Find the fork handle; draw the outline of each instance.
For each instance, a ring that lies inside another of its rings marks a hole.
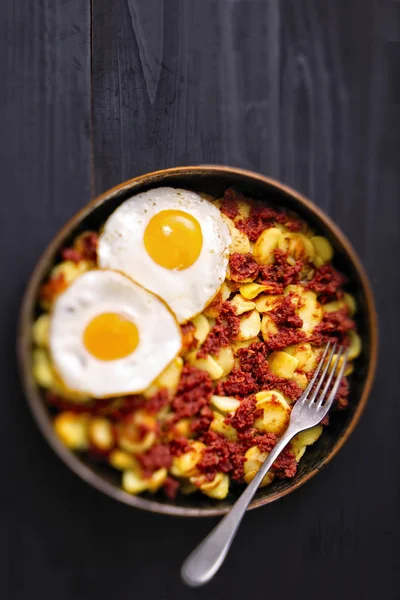
[[[298,433],[298,429],[291,425],[269,454],[255,476],[245,489],[228,513],[221,521],[190,555],[183,564],[181,571],[182,579],[190,586],[195,587],[205,584],[216,574],[223,562],[229,550],[245,512],[262,480],[278,456],[294,435]]]

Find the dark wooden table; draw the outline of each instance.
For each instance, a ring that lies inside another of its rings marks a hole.
[[[290,598],[333,600],[399,598],[400,478],[399,314],[400,204],[399,196],[400,118],[400,2],[391,0],[88,0],[0,0],[0,136],[2,286],[0,315],[2,340],[0,433],[1,447],[1,542],[6,553],[1,563],[0,596],[6,600],[76,600],[142,598],[152,600]],[[309,196],[335,219],[352,241],[366,265],[376,293],[381,335],[380,363],[372,396],[360,425],[342,452],[321,474],[290,497],[248,515],[227,562],[213,583],[201,590],[190,591],[179,582],[179,563],[216,521],[212,520],[184,520],[142,513],[112,501],[76,478],[52,453],[36,429],[21,393],[14,357],[15,329],[21,293],[37,258],[60,226],[92,197],[127,178],[163,167],[197,163],[220,163],[251,168],[286,182]]]

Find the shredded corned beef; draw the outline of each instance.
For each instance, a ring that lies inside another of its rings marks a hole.
[[[237,227],[247,235],[252,242],[255,242],[264,230],[272,227],[277,223],[285,223],[288,218],[286,214],[264,204],[263,202],[251,202],[251,208],[249,217],[245,219],[240,220],[236,223]]]
[[[177,390],[176,394],[171,403],[171,407],[175,413],[175,420],[177,421],[183,418],[193,417],[199,415],[202,408],[208,406],[213,390],[213,385],[210,377],[208,373],[186,364],[183,368]]]
[[[281,294],[288,285],[297,283],[299,279],[299,275],[303,267],[303,263],[301,261],[297,261],[294,265],[289,265],[287,262],[287,254],[279,249],[274,249],[274,262],[273,264],[260,267],[259,277],[258,278],[259,282],[265,285],[272,286],[273,290],[268,293],[275,294]]]
[[[183,436],[178,436],[169,442],[170,451],[172,456],[176,456],[178,457],[180,456],[189,450],[190,446],[188,440],[188,439]]]
[[[259,265],[255,260],[251,253],[243,254],[238,253],[234,253],[230,255],[229,262],[230,274],[232,279],[237,282],[244,281],[254,281],[257,277],[259,273],[260,269]]]
[[[239,330],[240,320],[236,313],[234,306],[229,301],[225,301],[221,306],[220,312],[215,324],[210,331],[205,341],[197,354],[198,359],[204,357],[208,354],[217,354],[220,348],[228,346],[237,336]]]
[[[262,342],[255,342],[247,348],[242,348],[237,351],[236,355],[239,359],[240,363],[240,368],[234,368],[225,381],[218,382],[216,389],[216,393],[220,395],[235,396],[247,396],[262,390],[269,390],[276,389],[280,391],[292,400],[296,400],[301,394],[301,389],[295,382],[276,376],[271,372],[266,358],[269,350],[269,346]]]
[[[241,431],[252,428],[254,423],[255,419],[262,417],[262,410],[256,408],[256,401],[254,396],[248,396],[241,401],[240,405],[234,413],[226,418],[225,422],[233,427],[238,431]]]
[[[170,476],[168,476],[164,482],[162,486],[164,493],[170,500],[174,500],[176,497],[179,489],[179,485],[180,485],[178,481]]]
[[[301,318],[295,312],[296,308],[293,302],[294,294],[288,294],[268,313],[278,327],[288,327],[292,328],[294,327],[298,328],[302,326],[303,322]]]
[[[61,252],[62,260],[70,260],[77,263],[81,260],[96,261],[97,255],[98,233],[88,231],[78,238],[73,247],[64,248]]]
[[[329,265],[324,265],[315,270],[314,277],[308,284],[308,288],[320,295],[319,300],[322,304],[337,297],[339,289],[346,281],[345,276],[337,271],[333,266],[328,264]]]
[[[232,441],[217,433],[209,431],[202,437],[202,441],[206,444],[202,457],[197,466],[200,472],[206,475],[208,479],[212,480],[217,472],[225,473],[229,473],[233,480],[243,480],[243,467],[245,450],[244,446],[240,443]]]
[[[161,468],[169,468],[172,462],[172,458],[170,448],[167,444],[159,444],[155,445],[146,452],[141,454],[137,454],[136,457],[139,461],[142,469],[143,477],[150,477],[154,471],[156,471]]]
[[[238,201],[242,200],[245,201],[244,196],[238,192],[233,188],[229,188],[225,190],[223,199],[219,210],[232,220],[233,220],[239,215]]]
[[[336,311],[326,312],[323,317],[320,323],[315,327],[310,340],[317,345],[322,345],[330,341],[335,341],[346,345],[348,342],[346,335],[349,331],[354,330],[355,324],[353,320],[348,315],[347,307]]]

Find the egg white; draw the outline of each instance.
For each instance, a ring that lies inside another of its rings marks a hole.
[[[155,296],[120,273],[106,270],[92,270],[80,276],[58,297],[53,310],[50,327],[50,351],[55,368],[68,388],[96,397],[103,397],[140,392],[149,386],[179,352],[181,347],[181,331],[173,315],[164,303]],[[103,361],[96,358],[87,350],[83,342],[84,331],[92,319],[98,315],[109,312],[119,314],[134,322],[139,332],[139,341],[135,350],[129,355],[120,359],[109,361]]]
[[[164,300],[175,314],[180,324],[201,312],[218,290],[225,278],[231,237],[228,227],[222,218],[219,209],[196,193],[185,190],[164,187],[153,189],[130,198],[114,211],[106,222],[98,244],[98,259],[100,267],[114,269],[124,273]],[[144,232],[151,218],[159,212],[165,210],[180,210],[190,214],[200,223],[203,239],[203,243],[200,255],[194,264],[183,270],[169,270],[157,264],[148,254],[144,244]]]

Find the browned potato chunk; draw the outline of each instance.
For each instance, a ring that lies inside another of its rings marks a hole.
[[[295,456],[297,462],[299,462],[305,451],[307,446],[314,444],[318,440],[322,433],[323,429],[322,425],[318,424],[318,425],[303,431],[294,436],[291,442],[291,448]]]
[[[256,394],[257,408],[263,409],[263,417],[255,421],[255,426],[258,430],[276,434],[279,437],[283,435],[288,426],[291,410],[289,405],[284,398],[282,394],[277,391],[274,390],[270,391],[263,391]]]
[[[271,371],[276,375],[287,379],[291,379],[298,365],[298,359],[286,352],[280,351],[276,351],[271,354],[268,359],[268,361]]]
[[[197,356],[198,350],[193,350],[195,351],[189,353],[187,357],[190,364],[195,367],[201,370],[205,371],[210,375],[211,379],[216,380],[222,377],[223,373],[223,369],[213,357],[209,353],[203,358],[198,358]]]
[[[261,294],[257,298],[255,302],[257,310],[261,313],[269,312],[270,311],[277,307],[282,300],[283,296],[278,295]]]
[[[248,300],[246,300],[240,293],[235,295],[231,301],[231,303],[234,307],[235,309],[236,315],[240,315],[246,312],[253,310],[256,306],[257,305],[253,302]]]
[[[253,254],[255,259],[259,264],[263,265],[272,264],[274,261],[274,250],[278,248],[278,243],[282,233],[280,229],[274,227],[264,230],[258,238],[254,245]]]
[[[208,481],[204,475],[196,476],[190,478],[190,481],[204,494],[212,498],[222,500],[227,496],[229,489],[229,479],[228,475],[221,473],[217,473],[212,481]]]
[[[93,417],[89,422],[88,431],[89,439],[92,445],[98,449],[102,451],[109,451],[113,447],[115,442],[113,428],[110,421],[104,418],[100,417]]]
[[[87,414],[77,413],[65,411],[56,416],[54,420],[54,426],[55,432],[61,441],[71,450],[86,450],[88,447],[89,438],[88,433],[88,428],[89,418]]]
[[[225,423],[225,416],[218,412],[213,411],[214,416],[213,420],[210,425],[210,430],[220,434],[231,440],[237,440],[237,433],[235,429],[230,425]]]
[[[261,452],[257,446],[253,446],[246,452],[245,457],[246,460],[243,466],[244,470],[244,478],[247,483],[251,483],[250,482],[254,477],[269,454]],[[263,487],[268,485],[274,480],[274,474],[271,470],[265,475],[259,487]]]
[[[246,283],[240,287],[240,293],[246,300],[251,300],[255,298],[260,294],[268,291],[268,286],[256,283]]]
[[[332,260],[334,252],[331,244],[328,239],[322,236],[314,236],[310,239],[315,249],[316,255],[322,260],[322,264],[326,264]]]
[[[259,312],[254,310],[249,313],[247,313],[241,318],[239,328],[239,333],[238,338],[241,340],[246,340],[251,339],[258,336],[260,331],[261,323]]]
[[[270,316],[269,316],[267,312],[262,318],[261,325],[261,333],[264,340],[266,343],[271,337],[271,336],[275,335],[278,333],[278,329],[275,323]]]
[[[170,470],[172,475],[176,477],[190,477],[197,474],[197,470],[196,466],[201,459],[205,446],[203,443],[196,441],[189,441],[190,449],[180,456],[176,456],[173,458],[172,465]]]
[[[220,349],[217,355],[213,357],[215,361],[219,366],[222,370],[220,377],[226,377],[230,373],[233,368],[234,364],[234,356],[232,348],[229,346]]]
[[[231,243],[229,249],[231,254],[235,253],[246,254],[250,252],[250,242],[248,236],[243,232],[237,229],[233,221],[228,217],[225,214],[221,213],[221,216],[228,226],[230,232],[231,238]]]

